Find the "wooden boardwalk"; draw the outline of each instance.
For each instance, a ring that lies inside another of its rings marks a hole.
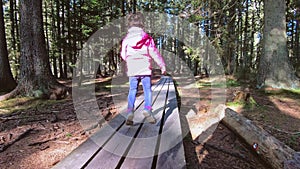
[[[176,90],[173,81],[171,77],[165,76],[160,79],[152,88],[153,94],[153,114],[157,120],[157,124],[149,124],[141,114],[143,107],[143,96],[138,97],[136,101],[136,106],[134,122],[134,126],[126,126],[125,121],[124,114],[119,114],[82,144],[56,165],[52,169],[74,169],[78,168],[99,169],[112,169],[116,168],[133,169],[163,168],[164,169],[179,169],[186,168],[186,165],[182,140],[182,133],[176,95]]]

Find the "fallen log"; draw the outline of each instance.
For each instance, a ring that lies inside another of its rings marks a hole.
[[[293,159],[286,161],[284,165],[284,169],[299,169],[300,167],[300,152],[298,152],[294,154]]]
[[[265,162],[271,167],[275,169],[284,169],[284,163],[289,160],[293,158],[293,156],[296,152],[285,144],[274,137],[263,129],[257,126],[250,120],[239,114],[230,108],[226,108],[225,112],[225,116],[221,121],[229,128],[243,139],[246,143],[250,145],[256,154]]]

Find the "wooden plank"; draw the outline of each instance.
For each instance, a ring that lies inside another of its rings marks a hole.
[[[130,150],[126,156],[126,158],[124,162],[121,167],[122,168],[126,169],[128,168],[132,169],[145,168],[151,168],[153,160],[153,158],[155,155],[155,146],[156,148],[158,138],[160,125],[158,124],[153,124],[145,123],[142,127]],[[162,117],[165,106],[164,104],[165,102],[168,90],[168,82],[166,82],[162,87],[160,92],[157,98],[155,98],[154,103],[152,106],[154,115],[157,120],[160,121]],[[165,81],[169,81],[168,77]]]
[[[125,126],[117,133],[113,136],[113,137],[103,148],[87,166],[86,168],[89,169],[89,168],[94,169],[105,169],[116,168],[119,162],[122,157],[122,155],[126,150],[138,129],[138,126],[129,127],[125,128],[127,126]]]
[[[167,104],[167,108],[164,115],[163,123],[164,123],[161,135],[161,137],[157,161],[156,168],[168,169],[169,168],[171,169],[175,167],[179,169],[184,168],[186,168],[186,164],[184,152],[184,149],[182,141],[182,135],[178,106],[176,95],[176,91],[173,83],[172,81],[172,85],[169,86],[169,90]]]
[[[114,134],[115,134],[117,128],[118,128],[123,124],[125,120],[124,115],[118,115],[107,124],[105,124],[102,128],[73,151],[61,161],[52,168],[55,169],[67,169],[72,168],[77,169],[84,167],[89,161],[97,152],[101,150],[101,148],[106,141]],[[162,79],[155,85],[153,85],[153,90],[157,90],[159,85],[160,85],[165,81]],[[141,105],[143,103],[143,99],[142,97],[138,97],[136,101],[137,106]],[[120,110],[124,112],[126,111],[122,110]]]
[[[142,123],[133,126],[129,126],[123,125],[120,129],[112,138],[102,149],[95,157],[87,166],[86,168],[97,169],[102,169],[115,168],[118,166],[119,162],[122,158],[123,154],[127,151],[128,147],[131,145],[134,138],[140,128],[143,124]],[[154,89],[153,94],[154,98],[159,93],[161,89],[159,86],[163,85],[163,83],[159,83]],[[138,112],[143,110],[143,106],[139,106],[136,111]],[[143,98],[143,96],[142,96],[138,98]]]
[[[168,151],[165,152],[159,155],[158,160],[156,165],[156,169],[175,169],[173,168],[180,169],[186,169],[186,164],[184,152],[184,147],[182,142],[180,142],[176,144],[176,142],[174,142],[176,145]]]
[[[100,148],[111,135],[113,135],[115,131],[115,129],[124,123],[124,119],[120,116],[118,117],[113,119],[113,122],[109,125],[111,126],[106,126],[101,130],[94,135],[92,136],[86,141],[73,151],[65,158],[63,160],[53,167],[53,169],[57,169],[82,168],[89,160]]]
[[[51,168],[54,169],[68,169],[70,168],[79,169],[83,166],[85,162],[87,162],[90,157],[95,153],[100,146],[96,144],[93,140],[90,139],[86,140],[86,141],[73,151],[61,161],[53,167]]]

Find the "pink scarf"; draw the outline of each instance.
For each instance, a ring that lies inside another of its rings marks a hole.
[[[135,46],[131,47],[134,49],[140,49],[144,46],[142,45],[145,45],[149,47],[151,41],[151,37],[147,34],[145,34],[141,40],[137,42]]]

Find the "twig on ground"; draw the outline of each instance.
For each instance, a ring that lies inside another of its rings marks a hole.
[[[300,132],[291,132],[280,129],[277,128],[272,126],[261,123],[258,125],[263,125],[261,126],[266,127],[272,130],[276,130],[278,132],[285,133],[283,134],[295,135],[299,135],[300,133]]]
[[[39,145],[39,146],[45,143],[52,141],[54,141],[61,138],[61,137],[65,136],[64,133],[65,132],[61,132],[56,135],[56,136],[46,140],[39,141],[32,143],[28,144],[28,146],[34,146]]]
[[[4,151],[9,147],[15,143],[23,138],[34,129],[30,128],[28,129],[27,129],[24,131],[18,136],[11,141],[6,144],[0,145],[0,152],[3,152]]]
[[[52,138],[47,140],[39,141],[32,143],[28,144],[28,146],[33,146],[40,145],[46,143],[50,141],[56,140],[58,138],[54,137],[56,138]]]

